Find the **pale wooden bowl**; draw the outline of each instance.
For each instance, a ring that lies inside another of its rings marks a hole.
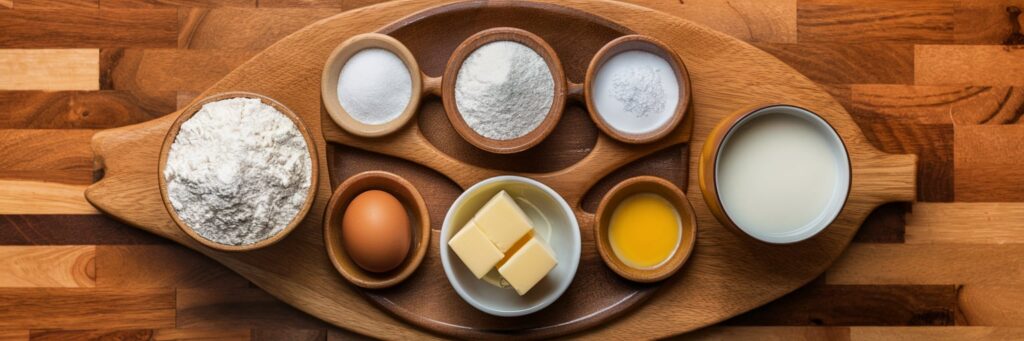
[[[619,141],[634,144],[640,144],[652,142],[662,138],[671,133],[682,120],[691,102],[691,85],[688,72],[682,60],[672,49],[662,42],[652,37],[641,35],[627,35],[613,40],[602,47],[595,55],[588,67],[583,87],[584,97],[589,115],[597,127],[606,134]],[[596,75],[603,65],[611,58],[620,53],[632,50],[638,50],[652,53],[664,59],[672,67],[679,85],[678,103],[670,119],[656,130],[640,134],[627,133],[616,129],[606,122],[599,113],[593,101],[594,95],[592,89]]]
[[[284,238],[295,229],[308,213],[315,198],[319,176],[319,159],[309,130],[295,113],[277,101],[265,96],[248,92],[224,92],[207,97],[193,103],[182,111],[167,133],[162,145],[158,165],[158,173],[160,193],[164,207],[175,223],[182,231],[198,242],[213,249],[224,251],[250,251],[273,245]],[[168,155],[182,124],[188,120],[207,103],[239,97],[260,99],[264,104],[272,106],[291,120],[302,134],[305,140],[311,160],[311,174],[310,184],[305,202],[297,214],[283,230],[268,238],[256,243],[245,245],[230,245],[218,243],[205,238],[197,233],[183,221],[178,216],[168,197],[166,180],[163,174],[166,166]]]
[[[606,265],[622,277],[633,281],[647,283],[660,281],[667,278],[677,272],[687,260],[694,248],[697,235],[697,224],[693,209],[683,192],[676,186],[670,182],[661,178],[650,176],[638,176],[626,180],[618,184],[607,193],[600,203],[596,213],[596,222],[594,231],[599,253]],[[638,193],[650,193],[662,196],[676,209],[679,214],[681,222],[681,240],[675,251],[670,258],[660,265],[649,269],[637,269],[626,264],[615,255],[609,240],[608,231],[611,218],[617,206],[626,198]]]
[[[479,149],[500,154],[511,154],[531,148],[545,139],[555,128],[564,110],[568,86],[562,65],[553,48],[537,35],[521,29],[506,27],[499,27],[481,31],[468,38],[457,47],[449,59],[442,77],[441,91],[444,108],[451,123],[460,136]],[[455,99],[455,86],[457,77],[464,60],[479,47],[495,41],[514,41],[530,47],[544,59],[550,69],[554,82],[554,96],[551,107],[543,121],[535,129],[523,136],[508,140],[498,140],[485,137],[468,126],[458,109]]]
[[[354,36],[345,41],[333,50],[324,67],[321,79],[321,98],[325,109],[332,120],[347,132],[364,137],[377,137],[389,134],[399,129],[409,122],[418,110],[422,96],[427,93],[439,93],[440,79],[431,78],[422,73],[414,56],[401,42],[387,35],[376,33],[367,33]],[[374,125],[364,123],[357,120],[344,110],[337,95],[337,87],[341,70],[350,58],[358,52],[369,48],[380,48],[392,52],[402,60],[410,73],[413,87],[409,103],[398,117],[386,123]]]
[[[411,275],[421,263],[429,247],[431,230],[429,216],[425,202],[416,188],[405,179],[392,173],[381,171],[367,171],[355,175],[347,179],[336,188],[326,208],[323,224],[323,236],[327,254],[336,270],[345,278],[356,286],[369,289],[380,289],[396,285]],[[404,261],[396,268],[387,272],[377,273],[364,270],[351,259],[344,247],[341,223],[345,211],[352,199],[363,192],[374,189],[384,191],[396,197],[406,209],[409,215],[412,248]]]

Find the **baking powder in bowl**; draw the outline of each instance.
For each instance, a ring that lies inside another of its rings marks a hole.
[[[205,104],[198,112],[182,124],[169,151],[163,175],[166,181],[168,198],[181,221],[202,237],[214,242],[227,245],[247,245],[256,243],[275,235],[287,227],[306,202],[311,180],[311,158],[306,141],[296,124],[281,112],[258,99],[244,98],[233,98]]]
[[[339,75],[337,93],[340,104],[345,111],[353,118],[362,123],[372,125],[384,124],[398,118],[408,105],[412,97],[412,77],[408,68],[400,58],[389,50],[378,48],[368,48],[360,51],[351,56],[342,68]]]
[[[460,67],[455,84],[455,102],[462,117],[470,128],[484,137],[496,140],[510,140],[526,135],[535,129],[543,122],[551,108],[554,98],[554,80],[551,71],[542,56],[526,45],[511,41],[494,41],[481,46],[468,55]]]
[[[679,101],[679,82],[671,65],[664,59],[653,53],[637,50],[629,50],[617,54],[604,62],[596,74],[592,90],[594,95],[592,100],[600,117],[615,130],[630,134],[643,134],[655,131],[670,121],[674,114]]]

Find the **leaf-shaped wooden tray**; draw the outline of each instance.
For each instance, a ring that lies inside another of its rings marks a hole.
[[[87,189],[85,197],[102,211],[212,257],[284,301],[326,321],[357,332],[383,338],[425,337],[424,330],[460,337],[514,336],[542,337],[582,331],[584,336],[634,338],[664,337],[709,325],[766,303],[816,278],[839,256],[869,212],[883,202],[914,200],[916,156],[883,154],[871,146],[842,107],[816,85],[775,58],[743,42],[664,13],[612,1],[470,2],[447,4],[436,1],[396,1],[343,13],[316,23],[280,41],[232,72],[200,97],[228,91],[251,91],[276,99],[304,119],[312,134],[321,159],[320,184],[313,207],[301,225],[282,242],[254,252],[224,253],[203,247],[178,230],[161,204],[156,171],[161,142],[178,113],[141,124],[99,132],[92,140],[98,167],[105,168],[105,177]],[[319,82],[325,59],[338,44],[355,34],[377,31],[390,34],[410,47],[426,74],[439,76],[445,60],[459,42],[478,30],[498,26],[520,27],[538,34],[554,46],[571,81],[580,83],[589,58],[606,42],[626,33],[651,35],[667,43],[687,64],[694,92],[689,117],[671,136],[649,145],[624,145],[598,133],[579,104],[570,107],[549,140],[522,154],[498,156],[475,151],[448,126],[437,98],[427,99],[413,124],[385,138],[364,139],[345,134],[321,111]],[[437,232],[421,268],[403,284],[383,291],[364,291],[348,284],[332,267],[323,248],[321,221],[332,187],[346,176],[368,169],[388,170],[410,178],[427,200],[434,230],[439,229],[445,210],[461,189],[492,175],[511,173],[534,177],[559,191],[577,210],[584,238],[580,270],[568,292],[556,303],[540,313],[513,319],[499,319],[476,311],[456,297],[440,269]],[[752,104],[782,102],[808,108],[828,119],[845,141],[854,171],[849,201],[833,225],[818,237],[796,245],[772,246],[751,243],[726,231],[710,214],[697,191],[695,167],[701,143],[716,122],[733,111]],[[639,173],[659,175],[676,181],[687,193],[698,217],[699,235],[694,255],[677,275],[657,285],[638,285],[619,279],[600,263],[590,230],[595,201],[616,181]]]

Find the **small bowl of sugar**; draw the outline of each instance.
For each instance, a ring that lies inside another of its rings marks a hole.
[[[327,60],[322,74],[321,97],[325,108],[332,120],[347,132],[364,137],[376,137],[386,135],[403,127],[414,115],[417,110],[424,87],[424,80],[414,56],[401,42],[387,35],[376,33],[367,33],[351,37],[336,48]]]
[[[544,140],[556,126],[564,110],[568,86],[561,63],[552,47],[537,35],[520,29],[505,27],[483,30],[468,38],[457,47],[448,61],[442,80],[441,93],[444,106],[448,117],[456,131],[467,141],[480,149],[494,153],[509,154],[529,149]]]
[[[661,139],[674,131],[686,113],[691,97],[689,76],[683,61],[667,45],[653,38],[641,35],[627,35],[607,43],[592,59],[585,78],[584,91],[587,108],[594,123],[606,134],[617,140],[627,143],[642,144]]]

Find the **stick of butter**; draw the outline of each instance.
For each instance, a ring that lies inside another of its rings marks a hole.
[[[513,198],[503,190],[490,199],[476,214],[473,220],[484,234],[503,253],[507,253],[512,246],[529,232],[533,230],[532,224],[527,216],[515,202]]]
[[[524,295],[531,289],[554,268],[557,262],[553,253],[550,249],[536,238],[532,238],[527,242],[500,267],[497,270],[515,290],[520,296]]]
[[[448,244],[456,254],[478,279],[487,274],[498,262],[504,258],[504,254],[494,246],[474,222],[470,221],[454,236],[450,240]]]

